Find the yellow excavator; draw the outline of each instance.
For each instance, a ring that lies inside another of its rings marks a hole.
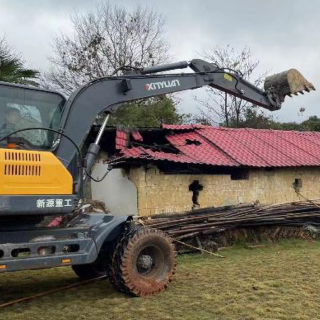
[[[176,253],[172,240],[161,231],[137,226],[124,211],[123,216],[115,216],[110,213],[82,213],[78,210],[83,204],[83,185],[88,179],[92,179],[91,171],[100,149],[99,144],[111,114],[127,102],[175,92],[209,86],[235,96],[272,111],[279,110],[286,96],[311,91],[315,88],[295,69],[266,78],[264,90],[258,88],[245,80],[238,71],[218,67],[203,60],[196,59],[189,62],[185,61],[135,70],[128,72],[122,76],[105,77],[94,80],[75,91],[68,99],[58,92],[1,82],[0,87],[0,272],[12,272],[22,270],[67,266],[71,266],[78,276],[85,279],[107,275],[116,288],[125,293],[136,296],[144,296],[157,293],[165,289],[175,273],[176,263]],[[88,143],[88,134],[98,114],[104,120],[93,143]],[[68,217],[67,222],[57,227],[46,227],[41,221],[49,217],[61,216]],[[193,71],[189,73],[161,73],[167,71],[189,68]]]

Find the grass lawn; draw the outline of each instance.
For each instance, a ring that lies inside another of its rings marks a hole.
[[[249,249],[242,247],[235,247],[222,251],[226,258],[222,259],[209,256],[195,255],[183,256],[179,258],[179,266],[175,279],[166,291],[158,295],[145,298],[131,298],[116,292],[107,280],[102,280],[4,309],[0,310],[0,319],[7,320],[14,319],[31,320],[44,319],[48,320],[63,319],[75,320],[82,319],[100,320],[105,319],[217,319],[320,319],[320,242],[309,242],[301,240],[289,240],[274,244],[268,244],[264,247]],[[54,269],[0,274],[0,303],[1,303],[79,281],[69,267]]]

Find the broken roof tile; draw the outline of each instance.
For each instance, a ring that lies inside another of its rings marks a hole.
[[[127,147],[128,136],[121,133],[117,133],[116,140],[116,146],[122,146],[119,153],[112,159],[147,159],[155,161],[166,161],[190,164],[204,164],[212,166],[233,167],[288,167],[311,166],[320,166],[320,133],[310,132],[285,131],[275,130],[243,129],[235,129],[197,125],[162,125],[163,133],[167,141],[177,151],[169,152],[164,152],[159,145],[158,147],[151,146],[137,147]],[[140,139],[138,135],[135,136]]]
[[[129,136],[128,132],[123,131],[119,130],[117,130],[116,133],[115,148],[118,150],[122,150],[124,148],[128,147],[129,140]]]
[[[139,132],[140,131],[135,131],[131,133],[132,136],[134,140],[139,141],[143,141],[143,138]]]

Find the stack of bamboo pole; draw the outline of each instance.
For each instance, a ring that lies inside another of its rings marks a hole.
[[[160,229],[172,237],[178,240],[186,239],[203,235],[214,234],[233,229],[260,226],[272,225],[285,226],[320,225],[320,200],[314,200],[312,201],[304,201],[264,206],[249,204],[221,207],[213,207],[186,212],[169,214],[161,214],[148,217],[139,217],[140,222],[148,227]]]

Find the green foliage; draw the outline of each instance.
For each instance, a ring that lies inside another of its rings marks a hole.
[[[292,122],[285,123],[277,122],[273,122],[272,126],[271,127],[272,129],[285,130],[306,131],[320,131],[320,119],[316,116],[310,116],[308,119],[300,123]]]
[[[229,123],[229,127],[240,128],[245,128],[266,129],[271,128],[273,127],[275,123],[272,116],[266,114],[262,111],[258,112],[258,110],[252,107],[247,107],[249,108],[246,108],[241,117],[240,120],[232,119],[231,119]]]
[[[119,108],[117,112],[112,116],[110,123],[112,125],[119,125],[132,128],[135,127],[160,127],[162,123],[169,124],[180,124],[185,123],[189,119],[190,115],[186,114],[179,114],[177,110],[176,105],[171,98],[166,97],[161,99],[156,99],[156,98],[143,101],[139,103],[131,103]]]
[[[265,113],[258,110],[254,108],[247,108],[238,123],[234,121],[229,121],[229,127],[240,128],[270,129],[281,130],[307,131],[320,131],[320,119],[316,116],[311,116],[306,120],[300,123],[294,122],[281,122],[275,121],[272,115],[265,114]],[[224,123],[222,123],[221,126],[228,126]]]
[[[305,129],[303,129],[303,127],[302,123],[290,122],[284,123],[278,122],[274,122],[270,127],[270,128],[278,130],[298,131],[305,131]]]
[[[311,131],[320,131],[320,118],[319,118],[316,116],[310,116],[308,120],[303,121],[300,126],[302,127],[302,130]]]
[[[0,81],[13,83],[31,85],[36,86],[39,84],[35,81],[39,76],[39,72],[35,70],[29,69],[24,68],[24,61],[14,53],[12,51],[8,46],[5,40],[0,40]]]

